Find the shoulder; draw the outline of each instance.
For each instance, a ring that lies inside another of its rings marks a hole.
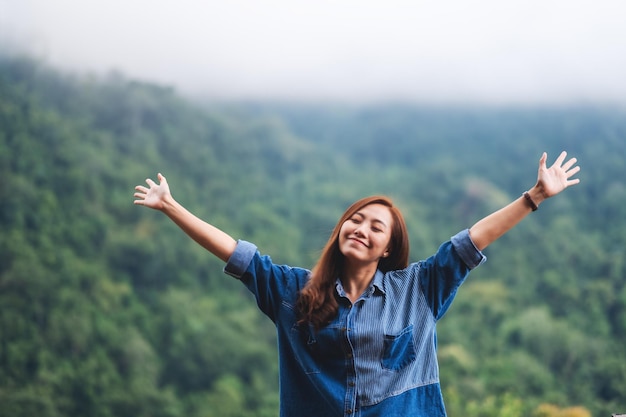
[[[311,271],[305,268],[275,263],[270,256],[261,254],[254,245],[254,250],[246,253],[238,263],[239,267],[234,275],[225,268],[227,273],[240,280],[250,288],[254,287],[253,292],[266,291],[289,298],[289,294],[293,295],[298,293],[310,279]],[[242,251],[246,252],[247,248]]]
[[[405,269],[394,270],[386,272],[377,271],[377,275],[375,278],[374,283],[378,285],[384,292],[404,292],[420,284],[418,278],[423,269],[423,265],[424,261],[410,263]]]

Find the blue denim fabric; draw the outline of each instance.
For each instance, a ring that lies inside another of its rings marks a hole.
[[[339,279],[336,284],[339,309],[337,316],[329,325],[316,332],[311,326],[297,324],[296,299],[311,274],[306,269],[275,265],[268,256],[261,256],[253,244],[240,240],[224,271],[240,279],[255,296],[259,307],[275,324],[277,329],[280,371],[280,416],[310,417],[357,416],[363,417],[384,416],[413,416],[442,417],[446,415],[439,383],[439,372],[436,354],[436,322],[444,315],[468,272],[486,260],[470,239],[468,230],[464,230],[440,246],[436,254],[425,260],[409,265],[406,269],[387,273],[377,272],[368,289],[353,305],[347,297]]]

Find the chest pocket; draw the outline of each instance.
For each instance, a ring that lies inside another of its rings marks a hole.
[[[382,362],[382,368],[393,371],[397,371],[403,368],[407,365],[415,360],[417,356],[413,336],[413,325],[411,324],[396,335],[385,335],[384,338]]]

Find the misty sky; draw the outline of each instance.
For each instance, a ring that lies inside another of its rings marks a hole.
[[[25,50],[61,69],[102,74],[117,69],[128,77],[174,86],[183,93],[223,99],[398,100],[441,102],[476,101],[490,103],[626,102],[626,0],[452,0],[424,1],[314,0],[0,0],[0,46]]]

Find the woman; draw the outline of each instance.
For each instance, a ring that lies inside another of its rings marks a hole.
[[[455,235],[428,259],[408,265],[409,242],[405,223],[399,211],[387,197],[371,197],[356,201],[341,217],[313,270],[274,265],[268,256],[261,256],[253,244],[235,239],[190,213],[172,197],[166,179],[159,173],[158,184],[148,178],[148,187],[137,185],[134,203],[162,211],[193,239],[226,263],[225,272],[241,280],[255,296],[259,307],[276,324],[279,347],[281,416],[316,417],[345,416],[445,416],[437,363],[435,324],[444,314],[469,271],[486,260],[481,251],[513,227],[546,199],[579,182],[571,178],[580,170],[574,157],[565,162],[566,155],[563,151],[550,168],[546,166],[546,152],[540,158],[537,183],[516,200]]]

